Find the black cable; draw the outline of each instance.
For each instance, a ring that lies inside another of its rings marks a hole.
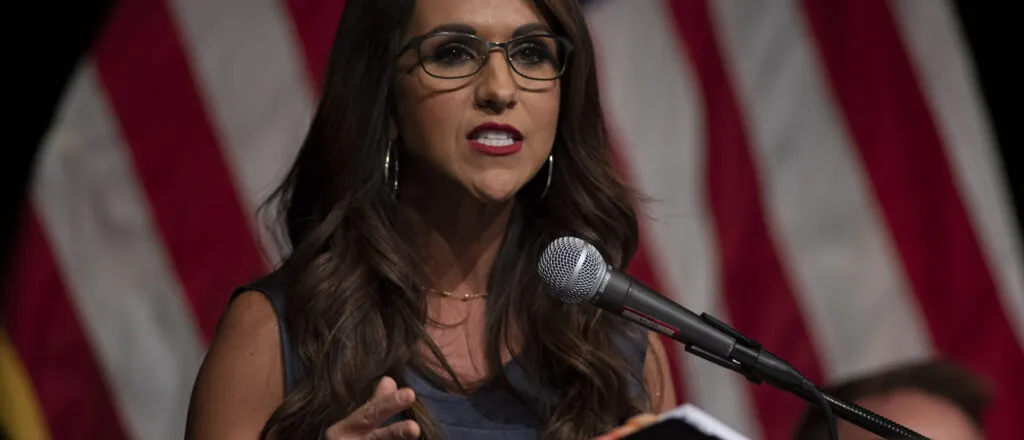
[[[825,397],[824,393],[817,388],[812,382],[806,380],[801,383],[801,388],[815,400],[817,401],[817,405],[824,414],[827,428],[830,440],[838,440],[838,436],[835,416],[832,410],[830,402]]]
[[[824,398],[841,418],[848,420],[873,433],[889,439],[928,440],[928,438],[918,433],[855,404],[843,401],[830,395],[826,392],[820,392]]]

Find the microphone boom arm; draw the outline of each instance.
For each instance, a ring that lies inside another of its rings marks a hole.
[[[815,406],[821,406],[820,401],[796,380],[806,381],[795,368],[763,349],[761,344],[737,331],[722,321],[706,313],[701,313],[700,318],[709,325],[735,338],[737,343],[733,350],[738,356],[723,357],[690,343],[684,345],[686,351],[715,364],[743,375],[751,382],[760,385],[763,381],[794,394]],[[853,403],[844,401],[818,389],[820,393],[835,415],[879,436],[889,439],[908,439],[915,440],[928,438],[918,433]],[[746,362],[735,358],[749,358]],[[752,356],[753,362],[749,361]]]

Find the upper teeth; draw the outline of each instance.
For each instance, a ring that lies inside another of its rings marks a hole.
[[[487,130],[476,133],[474,140],[483,144],[493,146],[501,146],[510,145],[515,141],[509,132],[494,130]]]

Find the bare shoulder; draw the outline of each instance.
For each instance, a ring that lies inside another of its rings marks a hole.
[[[650,396],[650,408],[653,413],[660,413],[671,409],[677,406],[673,376],[665,348],[658,334],[654,332],[648,332],[648,348],[644,368],[644,377]]]
[[[215,342],[226,341],[231,341],[233,336],[237,336],[241,332],[243,336],[252,335],[253,330],[263,332],[271,330],[276,333],[278,331],[277,316],[268,298],[260,292],[252,290],[241,293],[232,301],[221,321]],[[273,338],[279,347],[280,343],[277,338]]]
[[[281,347],[277,317],[269,300],[260,292],[248,291],[238,295],[232,302],[223,316],[214,339],[197,376],[190,403],[186,438],[195,440],[208,439],[256,439],[265,423],[283,399],[284,387]]]

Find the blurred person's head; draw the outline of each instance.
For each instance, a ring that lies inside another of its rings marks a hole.
[[[987,387],[979,378],[953,363],[942,361],[931,361],[899,367],[854,379],[825,389],[830,394],[840,399],[851,402],[933,439],[980,440],[985,438],[982,426],[982,415],[991,400]],[[826,422],[821,412],[816,409],[809,409],[795,434],[795,440],[808,440],[827,439]],[[840,440],[865,440],[878,439],[876,435],[850,423],[837,418],[837,428]]]

